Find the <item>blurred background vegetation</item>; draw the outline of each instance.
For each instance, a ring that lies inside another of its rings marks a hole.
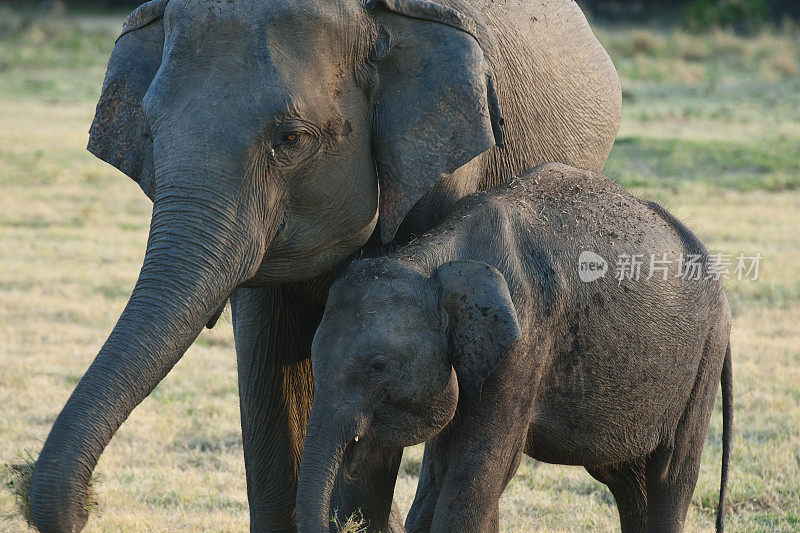
[[[795,0],[578,0],[578,4],[589,14],[599,20],[607,21],[671,22],[697,31],[713,26],[735,26],[740,29],[753,28],[768,22],[780,23],[787,19],[800,18],[800,3]]]
[[[800,531],[800,196],[800,30],[796,0],[687,0],[618,2],[583,0],[594,29],[620,72],[623,90],[623,124],[604,171],[636,194],[662,203],[697,232],[715,254],[763,254],[759,280],[725,282],[734,315],[732,339],[735,377],[736,427],[728,502],[730,531]],[[133,181],[85,152],[87,134],[109,56],[125,15],[138,2],[0,1],[0,436],[0,463],[19,464],[28,449],[35,457],[58,411],[119,317],[141,266],[152,205]],[[99,461],[101,518],[93,517],[88,531],[243,531],[248,519],[239,420],[235,362],[230,316],[226,314],[214,330],[204,332],[172,371],[124,425]],[[610,492],[580,469],[524,461],[501,501],[503,531],[611,531],[619,526]],[[721,418],[718,404],[710,426],[700,478],[687,522],[689,531],[712,531],[719,481]],[[419,445],[405,452],[396,494],[401,510],[409,510],[423,453]],[[23,531],[12,488],[0,491],[0,531]]]
[[[693,29],[700,29],[715,25],[735,25],[741,28],[746,28],[772,21],[778,23],[788,18],[800,19],[800,3],[796,0],[578,0],[578,4],[591,16],[603,21],[639,21],[666,20],[685,25]],[[69,6],[86,9],[119,8],[131,9],[141,4],[143,0],[32,0],[39,3],[39,8],[46,9],[54,8],[59,9]]]

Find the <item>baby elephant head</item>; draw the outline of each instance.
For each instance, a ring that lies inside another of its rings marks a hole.
[[[459,400],[459,388],[471,402],[479,402],[483,381],[494,371],[513,342],[522,334],[504,276],[492,266],[472,261],[456,261],[444,264],[430,277],[423,276],[407,263],[373,260],[356,261],[331,289],[325,313],[312,345],[315,397],[306,437],[298,489],[298,524],[301,530],[326,531],[333,480],[340,468],[352,475],[364,461],[376,462],[401,448],[429,440],[452,420]]]

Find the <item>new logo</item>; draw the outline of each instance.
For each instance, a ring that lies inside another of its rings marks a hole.
[[[578,259],[579,275],[582,282],[592,282],[604,276],[608,270],[608,264],[603,257],[591,251],[582,251]]]

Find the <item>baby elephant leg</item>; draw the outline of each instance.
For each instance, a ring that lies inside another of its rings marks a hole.
[[[523,451],[525,437],[521,436],[500,438],[498,434],[492,438],[477,438],[464,447],[450,460],[442,489],[437,502],[431,528],[433,532],[494,533],[499,532],[499,498],[510,480],[518,469]]]
[[[644,533],[647,529],[646,463],[643,458],[626,463],[613,464],[587,468],[587,470],[594,478],[608,486],[615,500],[620,517],[622,533]]]
[[[407,533],[426,533],[431,531],[436,508],[448,466],[448,456],[452,431],[446,430],[426,443],[420,474],[414,501],[406,519],[405,525]],[[487,531],[499,531],[499,505],[495,505],[493,512],[493,517],[489,524]]]
[[[447,467],[433,517],[431,532],[497,532],[499,528],[499,498],[518,468],[523,454],[531,410],[527,407],[520,407],[519,399],[500,394],[493,394],[484,387],[484,392],[488,392],[479,403],[461,411],[450,438],[451,443],[447,451]]]
[[[700,460],[702,447],[698,447],[698,454],[676,455],[674,450],[659,452],[651,459],[647,469],[647,488],[648,508],[647,531],[652,532],[677,533],[684,531],[684,525],[687,512],[699,473]]]
[[[425,444],[425,449],[421,467],[420,476],[414,500],[405,522],[405,528],[408,533],[427,533],[431,528],[436,507],[447,466],[447,439],[445,434],[439,434]]]
[[[670,443],[662,446],[652,454],[647,466],[646,477],[648,512],[648,532],[671,532],[678,533],[684,530],[685,519],[699,475],[702,452],[717,390],[717,379],[713,379],[716,369],[702,368],[686,409],[676,428],[675,435]]]

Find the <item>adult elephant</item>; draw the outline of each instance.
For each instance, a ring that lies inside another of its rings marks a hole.
[[[89,150],[135,179],[154,203],[147,249],[139,279],[116,326],[56,420],[35,468],[30,494],[35,524],[41,531],[76,531],[87,522],[84,493],[99,456],[123,421],[172,368],[205,325],[212,325],[227,300],[231,299],[238,363],[242,429],[252,530],[294,530],[296,481],[313,387],[309,363],[310,342],[323,310],[331,269],[359,250],[376,254],[432,227],[461,196],[499,184],[537,163],[554,160],[597,171],[603,166],[619,126],[621,97],[617,72],[575,3],[569,0],[446,0],[447,6],[419,0],[269,0],[153,0],[130,14],[113,51],[90,136]],[[373,487],[366,495],[340,482],[336,509],[362,508],[374,528],[400,528],[389,517],[397,456],[390,472],[364,472]]]

